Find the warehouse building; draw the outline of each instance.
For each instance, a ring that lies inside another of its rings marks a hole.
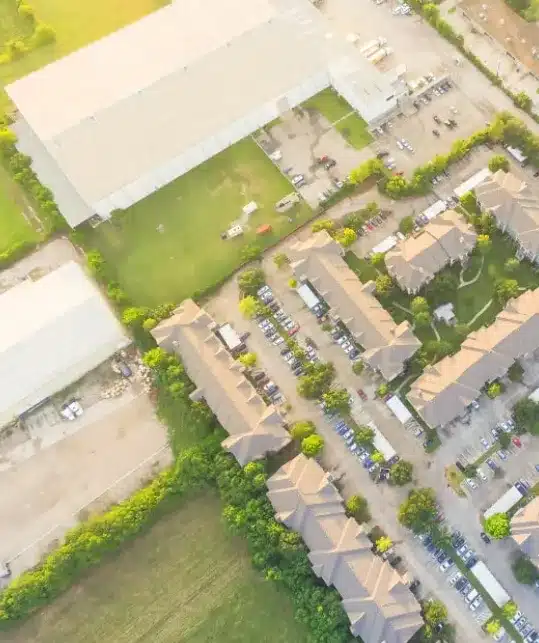
[[[205,0],[178,0],[144,18],[9,85],[6,90],[20,113],[13,128],[19,139],[18,149],[32,157],[34,168],[43,183],[52,190],[62,213],[73,228],[96,214],[105,219],[118,209],[124,210],[329,86],[333,86],[368,123],[375,126],[399,109],[392,83],[344,40],[334,37],[321,13],[307,0]]]
[[[0,295],[0,419],[0,427],[9,423],[82,377],[131,342],[98,289],[79,264],[71,261],[36,281],[27,280]]]
[[[388,563],[372,553],[372,544],[365,534],[364,527],[359,525],[354,518],[347,517],[341,495],[333,484],[330,475],[323,470],[317,462],[301,454],[283,466],[267,480],[268,497],[276,512],[276,519],[292,530],[300,533],[309,551],[308,557],[314,572],[326,585],[335,587],[341,596],[343,607],[349,619],[351,633],[366,643],[406,643],[423,624],[420,605],[399,575]]]

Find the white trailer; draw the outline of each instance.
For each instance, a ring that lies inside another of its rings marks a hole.
[[[514,485],[505,493],[488,509],[484,513],[485,519],[495,514],[508,512],[516,503],[522,499],[523,495]]]
[[[370,56],[367,57],[367,60],[373,64],[376,64],[384,59],[393,53],[393,49],[389,47],[383,47]]]

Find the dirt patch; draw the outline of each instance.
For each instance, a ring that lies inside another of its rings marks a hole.
[[[532,51],[534,47],[539,49],[539,23],[528,23],[516,13],[502,0],[492,0],[486,4],[483,0],[465,0],[459,5],[486,34],[496,40],[503,48],[537,75],[539,75],[539,61],[533,57]],[[486,15],[486,20],[481,18],[480,14]],[[488,7],[485,11],[484,6]]]

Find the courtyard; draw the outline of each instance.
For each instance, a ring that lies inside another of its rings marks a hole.
[[[86,247],[99,249],[109,263],[117,280],[133,303],[150,306],[169,301],[177,302],[220,283],[246,260],[252,258],[251,251],[262,251],[309,219],[313,213],[303,201],[281,215],[275,209],[276,202],[293,191],[293,187],[271,162],[251,138],[246,138],[95,229],[86,226],[83,233]],[[220,236],[238,219],[244,229],[243,235],[223,240]],[[252,201],[256,202],[258,209],[246,219],[242,217],[242,208]],[[260,236],[255,232],[260,225],[270,225],[272,229]]]

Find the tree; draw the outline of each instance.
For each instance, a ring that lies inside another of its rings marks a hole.
[[[499,301],[503,303],[507,302],[510,299],[518,296],[519,292],[519,287],[517,281],[513,279],[503,279],[497,281],[494,288],[495,294]]]
[[[353,229],[349,228],[341,228],[335,235],[335,240],[339,243],[345,248],[350,247],[357,239],[357,234]]]
[[[427,488],[418,488],[410,492],[406,501],[402,503],[399,509],[398,516],[399,522],[416,533],[420,533],[424,531],[434,522],[438,512],[435,494],[433,489]]]
[[[50,25],[40,22],[35,26],[34,31],[32,35],[32,40],[35,47],[41,46],[53,43],[56,41],[56,33],[54,29]]]
[[[378,553],[384,553],[388,551],[393,546],[393,542],[389,537],[385,536],[381,536],[381,537],[377,539],[375,545],[376,545],[376,549]]]
[[[384,456],[383,455],[380,451],[376,450],[374,450],[370,457],[373,462],[378,464],[382,464],[385,460]]]
[[[494,399],[500,395],[503,391],[503,389],[501,383],[497,381],[493,381],[488,387],[486,392],[487,396],[491,399]]]
[[[365,366],[363,362],[359,360],[358,360],[353,363],[352,369],[355,374],[358,375],[362,374],[364,370]]]
[[[157,320],[151,317],[146,319],[145,319],[142,325],[143,330],[149,332],[154,329],[157,325],[158,324]]]
[[[345,414],[349,413],[351,401],[350,400],[350,395],[345,388],[338,388],[336,389],[331,389],[322,395],[322,399],[325,404],[327,411],[341,414]]]
[[[419,328],[423,328],[429,326],[431,323],[431,316],[429,312],[425,311],[426,312],[421,312],[416,314],[413,318],[415,325]]]
[[[477,237],[477,246],[479,251],[482,255],[486,255],[490,250],[492,246],[492,242],[490,236],[487,234],[479,234]]]
[[[324,446],[324,439],[320,436],[316,434],[312,434],[302,440],[301,444],[301,448],[302,452],[306,457],[311,458],[315,457],[320,453]]]
[[[410,462],[403,460],[399,460],[397,463],[393,464],[390,470],[390,481],[398,486],[402,486],[412,481],[413,466]]]
[[[503,513],[492,514],[489,518],[485,519],[483,526],[486,533],[495,539],[502,539],[510,535],[511,528],[510,525],[510,520],[507,514]]]
[[[519,269],[520,265],[520,261],[515,257],[509,257],[511,258],[507,259],[504,265],[504,269],[510,274],[514,273]]]
[[[411,301],[410,308],[413,315],[417,315],[418,313],[429,312],[429,305],[427,301],[424,297],[418,296]]]
[[[469,191],[464,194],[460,197],[460,202],[464,209],[471,214],[479,214],[479,209],[478,205],[477,200],[473,192]]]
[[[275,254],[273,259],[275,264],[279,270],[285,266],[285,265],[289,264],[289,259],[288,257],[285,253],[282,252]]]
[[[523,398],[516,403],[513,408],[513,418],[520,431],[525,432],[527,431],[533,435],[539,435],[539,404],[528,398]]]
[[[345,506],[346,510],[348,514],[355,518],[358,523],[367,522],[371,519],[370,513],[368,509],[368,505],[367,501],[363,496],[357,495],[353,495],[346,501]]]
[[[434,278],[427,287],[429,297],[433,297],[437,301],[442,301],[453,294],[457,290],[459,283],[458,277],[451,272],[443,271]]]
[[[324,230],[328,231],[330,234],[334,232],[336,228],[336,224],[334,220],[330,219],[320,220],[315,222],[312,227],[312,232],[315,233]]]
[[[361,212],[352,213],[346,216],[344,220],[344,226],[353,230],[357,233],[363,228],[363,226],[368,218]]]
[[[6,128],[0,128],[0,152],[4,157],[8,154],[13,151],[17,138],[15,134],[10,130]]]
[[[306,374],[300,377],[297,389],[299,394],[306,399],[318,399],[329,389],[332,382],[335,377],[335,368],[332,363],[316,362],[318,363],[306,365]]]
[[[507,374],[510,381],[515,382],[522,382],[523,377],[524,373],[524,369],[517,359],[510,367]]]
[[[291,278],[288,280],[288,284],[291,289],[295,289],[297,286],[297,281],[295,278]]]
[[[522,91],[514,95],[513,100],[515,105],[521,109],[525,111],[529,111],[532,106],[532,101],[528,94]]]
[[[238,284],[240,289],[244,295],[250,295],[255,296],[257,295],[257,291],[265,285],[265,275],[263,270],[259,268],[252,268],[241,273],[238,278]]]
[[[375,287],[377,294],[382,295],[386,295],[390,293],[394,286],[394,282],[390,276],[386,274],[381,274],[376,278],[375,283]]]
[[[497,172],[498,170],[502,170],[505,172],[509,172],[509,162],[507,158],[502,154],[498,154],[491,157],[488,163],[489,170],[493,173]]]
[[[412,216],[405,216],[400,222],[398,227],[400,232],[405,235],[410,234],[414,230],[415,224],[414,220]]]
[[[314,434],[315,432],[315,424],[311,421],[298,421],[292,425],[290,430],[290,434],[293,439],[302,441],[304,439]]]
[[[149,314],[149,309],[144,307],[128,307],[123,311],[122,316],[122,323],[127,326],[132,328],[141,327],[144,321]]]
[[[378,269],[382,269],[385,265],[385,255],[382,251],[377,253],[373,253],[370,258],[370,262],[372,266]]]
[[[250,368],[255,366],[257,362],[257,355],[252,352],[248,352],[240,355],[238,359],[241,364],[246,367]]]
[[[250,319],[254,317],[259,311],[260,305],[256,298],[252,295],[248,295],[240,300],[238,307],[241,313],[246,319]]]
[[[486,632],[492,635],[496,634],[501,628],[501,624],[499,620],[495,619],[491,619],[486,623],[485,628]]]
[[[380,384],[376,391],[376,395],[381,398],[384,398],[389,392],[389,387],[387,383],[383,383],[381,384]]]
[[[437,600],[430,600],[425,603],[423,610],[424,618],[427,623],[434,626],[447,621],[448,612],[446,607],[441,601]]]
[[[531,561],[525,556],[521,554],[512,564],[512,571],[517,581],[522,584],[531,585],[539,578],[539,571]]]
[[[510,619],[514,617],[517,611],[517,606],[515,602],[513,601],[509,601],[503,606],[502,611],[503,615],[507,618]]]
[[[355,434],[355,440],[357,444],[363,447],[372,447],[373,441],[375,436],[375,432],[371,427],[364,425],[358,425],[354,432]]]
[[[509,447],[511,443],[511,439],[509,435],[507,433],[503,432],[498,436],[498,441],[501,447],[505,449]]]

